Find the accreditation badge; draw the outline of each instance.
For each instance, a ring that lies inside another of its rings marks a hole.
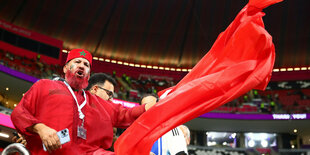
[[[78,126],[77,135],[78,137],[83,139],[86,140],[86,134],[87,130],[82,126]]]

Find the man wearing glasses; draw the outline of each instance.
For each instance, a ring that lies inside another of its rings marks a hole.
[[[66,79],[53,80],[43,79],[36,82],[24,96],[18,105],[16,106],[11,115],[12,121],[18,132],[25,136],[28,143],[26,148],[33,154],[46,154],[44,147],[48,153],[57,154],[115,154],[104,150],[110,148],[113,138],[113,127],[119,127],[123,128],[127,127],[138,117],[152,106],[152,104],[148,104],[144,106],[139,106],[132,108],[125,108],[118,104],[114,104],[106,101],[100,97],[84,90],[88,85],[92,63],[92,57],[90,53],[83,49],[75,49],[70,51],[67,57],[66,63],[63,70]],[[64,131],[69,131],[69,135],[61,142],[57,132]],[[113,93],[107,93],[108,99],[112,96]],[[111,91],[113,87],[104,89]],[[104,85],[98,85],[98,89]]]
[[[116,82],[113,78],[106,74],[102,73],[94,73],[90,78],[88,82],[88,86],[87,86],[86,90],[88,90],[91,94],[96,95],[102,99],[111,101],[113,99],[114,89],[115,85],[116,87]],[[16,136],[13,140],[14,142],[19,143],[26,145],[26,140],[18,133],[20,137],[19,140]],[[113,142],[116,140],[115,133],[113,137]],[[114,133],[116,132],[116,128],[113,128]],[[112,148],[111,148],[112,150],[114,149]]]
[[[94,73],[90,78],[88,82],[89,83],[87,88],[85,89],[87,90],[91,93],[98,96],[99,97],[105,100],[107,100],[111,101],[113,99],[114,89],[115,85],[116,87],[116,81],[111,77],[106,74],[102,73]]]
[[[114,92],[114,89],[116,85],[116,81],[110,76],[104,73],[94,73],[90,78],[88,82],[88,85],[86,89],[88,91],[92,94],[96,95],[102,99],[112,101]],[[113,128],[113,141],[110,149],[107,150],[114,151],[113,146],[113,145],[117,138],[116,136],[117,128]]]

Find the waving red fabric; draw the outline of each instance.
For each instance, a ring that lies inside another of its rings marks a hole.
[[[250,0],[248,4],[242,9],[234,20],[224,32],[220,34],[211,49],[197,64],[172,90],[167,97],[159,101],[157,104],[142,115],[119,137],[115,144],[116,155],[148,155],[152,145],[158,138],[168,131],[179,125],[184,123],[214,109],[236,98],[252,89],[265,89],[270,79],[275,59],[275,52],[272,38],[264,28],[264,24],[262,18],[265,14],[261,10],[269,6],[282,0]]]

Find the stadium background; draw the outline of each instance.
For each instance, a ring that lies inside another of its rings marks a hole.
[[[85,48],[94,54],[93,72],[104,72],[110,74],[118,81],[117,94],[116,98],[131,102],[137,102],[141,94],[145,92],[157,92],[165,88],[175,85],[199,60],[211,47],[216,38],[229,24],[247,2],[242,0],[228,0],[206,1],[202,0],[182,1],[173,1],[155,0],[151,1],[107,0],[82,1],[78,0],[65,1],[11,0],[1,0],[0,5],[0,26],[1,30],[0,51],[1,56],[0,89],[1,113],[8,115],[36,79],[61,75],[61,69],[68,50],[76,48]],[[269,153],[284,152],[289,154],[309,152],[310,142],[309,112],[310,108],[310,54],[309,15],[308,11],[310,2],[306,0],[288,0],[263,10],[266,14],[264,19],[266,30],[272,35],[276,49],[276,61],[271,82],[265,92],[253,90],[235,100],[213,111],[214,115],[208,115],[197,118],[187,123],[192,132],[191,148],[194,154],[203,150],[211,154],[221,149],[232,152],[236,151],[249,153],[253,147],[254,152]],[[248,147],[247,132],[276,134],[275,138],[276,144],[271,146],[269,141],[267,147],[258,146]],[[222,139],[228,139],[220,136],[234,134],[236,138],[231,142]],[[5,147],[10,142],[10,138],[1,138],[1,147]],[[3,125],[0,132],[11,134],[12,129]],[[210,139],[212,134],[220,135],[215,146],[215,140]],[[226,133],[210,133],[212,132],[228,132]]]

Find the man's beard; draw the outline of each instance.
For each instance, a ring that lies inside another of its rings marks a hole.
[[[75,74],[70,71],[68,71],[65,75],[65,77],[68,83],[73,89],[80,90],[86,88],[88,85],[88,79],[89,75],[82,77],[84,78],[79,78],[75,76]]]

